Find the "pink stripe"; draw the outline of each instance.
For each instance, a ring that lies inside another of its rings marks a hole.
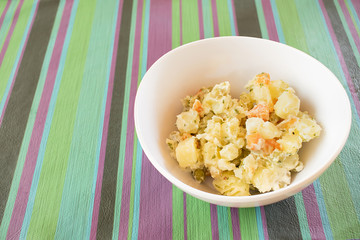
[[[4,19],[10,5],[11,1],[12,0],[8,0],[6,5],[1,15],[0,20],[0,29],[1,29]]]
[[[138,235],[139,239],[159,239],[160,237],[164,239],[172,239],[172,184],[168,181],[152,166],[147,157],[143,153],[142,168],[141,173],[139,221]],[[165,0],[158,0],[154,1],[150,1],[150,11],[149,28],[148,43],[147,68],[149,68],[155,61],[172,48],[172,18],[171,14],[172,6],[171,1]],[[163,226],[160,228],[156,227],[158,226]]]
[[[134,42],[133,57],[132,70],[130,92],[127,130],[126,139],[125,154],[123,176],[123,183],[121,205],[120,215],[119,230],[119,239],[127,239],[128,235],[128,226],[130,203],[131,182],[132,170],[133,158],[134,136],[134,104],[137,87],[138,79],[139,67],[140,45],[141,37],[142,23],[143,1],[139,1],[138,4],[136,16],[135,37]]]
[[[67,28],[69,21],[73,0],[71,0],[66,2],[55,45],[49,65],[47,76],[39,105],[29,146],[25,161],[17,195],[15,202],[13,211],[8,230],[7,236],[15,236],[19,237],[20,231],[23,221],[25,213],[29,195],[39,149],[43,132],[48,109],[51,96],[54,84],[62,50],[65,37],[65,32]]]
[[[358,0],[353,0],[351,1],[358,16],[359,18],[360,16],[360,1]]]
[[[210,204],[210,209],[211,221],[212,239],[215,240],[219,240],[219,235],[218,222],[217,209],[216,205],[212,204]]]
[[[318,0],[326,23],[336,51],[339,60],[345,76],[353,101],[358,114],[360,117],[360,102],[357,96],[355,88],[352,80],[350,75],[342,53],[340,47],[339,42],[338,42],[332,26],[328,15],[326,9],[322,0]]]
[[[267,227],[267,223],[265,211],[264,206],[262,206],[260,207],[261,213],[262,223],[263,227],[264,237],[265,240],[269,240],[268,232]]]
[[[232,225],[233,235],[233,239],[240,240],[241,240],[240,224],[239,219],[239,209],[237,208],[230,208],[231,213]]]
[[[231,0],[232,7],[234,19],[232,20],[234,20],[234,24],[236,35],[239,35],[237,23],[237,16],[235,10],[234,0]]]
[[[277,29],[275,23],[271,5],[270,0],[262,0],[263,9],[267,27],[270,40],[279,41],[279,38],[277,34]]]
[[[214,33],[214,37],[216,37],[220,36],[219,30],[218,19],[217,11],[216,0],[211,0],[212,9],[213,25]]]
[[[339,0],[339,3],[343,12],[348,25],[352,36],[359,52],[360,52],[360,41],[359,36],[357,32],[353,22],[352,21],[351,17],[345,4],[344,0]]]
[[[120,0],[117,19],[116,28],[111,65],[108,89],[106,103],[104,119],[103,131],[101,143],[98,171],[95,191],[93,212],[92,217],[91,230],[90,235],[90,239],[96,239],[99,211],[101,195],[102,180],[103,176],[104,165],[106,150],[110,112],[115,73],[116,62],[118,47],[120,28],[122,13],[123,2],[124,1]]]
[[[13,20],[9,31],[5,40],[4,44],[0,53],[0,66],[1,66],[6,52],[11,38],[15,27],[19,16],[20,11],[22,7],[24,0],[20,0],[20,1],[15,12]]]
[[[316,195],[313,184],[312,184],[306,188],[302,191],[303,198],[309,226],[310,233],[312,239],[326,239],[324,231],[318,206],[316,198]]]
[[[32,18],[28,33],[27,34],[23,48],[22,47],[20,58],[16,67],[15,73],[13,79],[11,79],[12,82],[10,87],[9,92],[6,99],[2,113],[0,113],[0,127],[6,110],[7,106],[14,84],[16,78],[23,56],[27,43],[32,27],[34,22],[38,7],[38,2],[37,4],[33,18]],[[9,0],[6,6],[6,8],[8,8],[9,2]],[[0,20],[0,29],[2,24],[1,19]],[[6,9],[5,9],[4,12],[8,10]]]
[[[200,0],[198,0],[198,10],[199,22],[200,38],[201,39],[205,38],[204,37],[204,29],[203,16],[202,1]]]

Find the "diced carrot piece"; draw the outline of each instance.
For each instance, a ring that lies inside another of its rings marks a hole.
[[[261,118],[265,121],[268,121],[269,119],[269,115],[270,111],[269,107],[263,104],[258,104],[247,113],[248,118],[255,117]]]
[[[262,73],[257,75],[256,74],[256,78],[255,82],[260,85],[260,84],[264,84],[269,85],[270,83],[270,75],[267,73]]]
[[[247,148],[254,151],[262,151],[266,154],[270,154],[276,149],[281,149],[281,147],[279,143],[274,139],[263,139],[259,133],[255,133],[246,136],[247,144]]]
[[[196,99],[193,105],[193,110],[194,110],[200,113],[201,111],[202,113],[203,109],[202,105],[200,101]]]
[[[281,149],[281,145],[274,139],[266,139],[265,142],[263,150],[265,153],[269,154],[275,150],[276,149],[282,150]]]
[[[259,133],[256,133],[252,134],[246,135],[247,146],[246,146],[248,149],[257,151],[262,149],[263,145],[265,141],[261,136]]]

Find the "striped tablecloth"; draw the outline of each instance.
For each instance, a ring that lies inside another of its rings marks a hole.
[[[360,0],[350,0],[136,0],[0,0],[0,235],[0,239],[172,239],[360,239],[360,19]],[[263,207],[240,209],[212,205],[189,196],[173,186],[156,171],[142,151],[134,130],[133,107],[137,87],[147,69],[163,54],[175,47],[199,39],[227,35],[252,36],[282,42],[310,54],[331,69],[347,91],[353,110],[352,128],[346,145],[336,160],[323,175],[303,191],[281,202]]]

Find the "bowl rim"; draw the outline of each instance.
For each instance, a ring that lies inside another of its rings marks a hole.
[[[313,182],[332,164],[343,148],[349,136],[352,122],[352,112],[351,105],[348,94],[338,78],[334,75],[335,74],[322,63],[310,55],[291,46],[278,42],[266,39],[246,36],[226,36],[222,37],[216,37],[198,40],[180,46],[169,51],[156,60],[146,72],[141,81],[137,90],[134,105],[134,116],[135,128],[139,141],[144,152],[153,166],[169,181],[180,189],[193,196],[212,203],[219,202],[232,204],[233,203],[240,203],[259,202],[260,204],[254,204],[257,206],[267,205],[281,200],[291,196],[302,190]],[[152,152],[145,143],[143,134],[141,130],[139,117],[140,111],[139,95],[143,90],[144,82],[147,78],[148,72],[157,65],[161,63],[166,57],[184,49],[204,42],[215,41],[221,41],[225,39],[235,39],[265,42],[288,49],[304,56],[316,62],[326,71],[332,76],[331,80],[336,84],[338,89],[342,92],[342,96],[345,100],[344,113],[344,120],[346,116],[346,124],[344,127],[345,133],[338,146],[331,156],[329,161],[328,161],[322,166],[320,170],[312,174],[308,177],[296,183],[291,183],[287,186],[278,190],[249,196],[225,196],[200,190],[188,185],[172,175],[153,159],[156,159],[152,154]],[[270,203],[262,204],[265,201]],[[284,193],[290,193],[285,195]]]

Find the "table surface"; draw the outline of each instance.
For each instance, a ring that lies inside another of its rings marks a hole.
[[[265,239],[349,239],[360,238],[360,79],[360,1],[356,0],[177,0],[11,0],[0,0],[0,239],[95,239]],[[137,87],[147,69],[162,55],[173,48],[198,39],[230,35],[250,36],[269,39],[287,44],[310,54],[328,67],[336,75],[347,91],[353,110],[351,132],[345,147],[330,168],[311,185],[301,192],[283,201],[263,207],[240,209],[212,205],[187,195],[175,187],[158,173],[143,153],[134,129],[133,108]]]

